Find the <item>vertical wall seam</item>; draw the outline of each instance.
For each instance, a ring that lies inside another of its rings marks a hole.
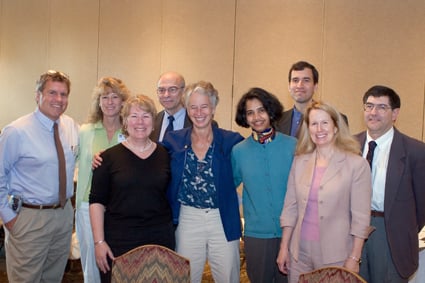
[[[424,131],[425,125],[425,84],[424,82],[423,96],[424,100],[423,100],[422,117],[423,117],[421,133],[421,139],[424,143],[425,141],[425,135]],[[425,79],[425,75],[424,73],[424,77]]]
[[[319,93],[320,95],[319,99],[321,100],[323,95],[323,91],[326,87],[324,78],[323,74],[325,73],[325,58],[326,38],[326,0],[323,0],[322,11],[322,24],[321,49],[322,47],[321,54],[321,63],[322,69],[320,73],[322,74],[319,78],[321,77],[321,81],[319,81],[320,86],[321,85]]]
[[[0,61],[1,63],[2,53],[2,49],[3,35],[2,30],[3,32],[3,21],[2,23],[1,19],[4,19],[3,12],[4,14],[3,10],[4,10],[3,4],[3,0],[0,0]]]
[[[98,0],[98,26],[97,31],[98,29],[97,36],[97,45],[96,52],[96,78],[99,78],[100,62],[100,45],[101,27],[101,0]]]
[[[236,46],[237,26],[237,14],[238,0],[235,0],[234,5],[234,23],[233,34],[233,51],[232,70],[231,91],[231,104],[232,106],[230,111],[231,115],[231,117],[233,117],[235,109],[234,104],[235,106],[235,94],[234,90],[235,80],[235,75],[236,55]],[[233,127],[232,118],[230,127],[233,131]]]
[[[46,43],[47,43],[46,50],[46,54],[47,68],[44,69],[51,69],[50,55],[51,53],[51,46],[52,42],[51,41],[52,23],[52,16],[51,18],[52,13],[51,8],[52,10],[51,0],[47,2],[48,8],[47,6],[48,16],[47,14],[48,24],[47,34]]]
[[[160,37],[159,59],[159,71],[160,73],[164,72],[162,64],[163,63],[162,61],[164,46],[164,0],[161,1],[160,12]]]

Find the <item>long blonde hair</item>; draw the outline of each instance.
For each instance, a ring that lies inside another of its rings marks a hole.
[[[111,88],[114,93],[121,97],[123,104],[130,97],[130,93],[126,86],[120,79],[112,77],[102,77],[98,82],[93,91],[92,96],[91,108],[88,119],[88,123],[95,123],[99,121],[103,120],[103,113],[100,107],[100,97],[106,93],[106,89],[107,87]]]
[[[311,139],[309,132],[310,117],[309,117],[311,110],[320,110],[324,111],[329,114],[337,130],[335,134],[334,141],[335,147],[343,151],[345,151],[360,155],[361,154],[360,145],[358,141],[352,137],[349,131],[348,127],[346,123],[339,112],[332,106],[322,101],[313,101],[308,107],[305,111],[303,118],[303,122],[300,129],[298,141],[295,154],[299,155],[312,152],[315,150],[316,146]]]

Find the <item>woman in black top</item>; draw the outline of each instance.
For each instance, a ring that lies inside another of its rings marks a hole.
[[[159,244],[174,250],[175,242],[170,206],[166,197],[166,191],[170,177],[169,157],[167,151],[160,145],[150,140],[149,136],[153,129],[153,123],[156,113],[154,103],[148,96],[140,95],[128,100],[123,109],[123,132],[127,137],[125,141],[101,153],[102,165],[93,172],[92,187],[89,200],[90,204],[90,215],[95,245],[96,262],[100,270],[101,282],[110,282],[111,263],[114,258],[138,246],[148,244]]]

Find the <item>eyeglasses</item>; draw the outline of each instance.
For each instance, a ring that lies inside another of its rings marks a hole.
[[[391,106],[385,104],[381,104],[365,103],[363,107],[365,112],[370,112],[375,108],[378,113],[382,114],[386,113],[389,109],[392,109]]]
[[[158,87],[157,90],[157,94],[162,95],[166,93],[167,92],[172,95],[177,93],[179,90],[184,88],[185,87],[181,87],[173,86],[168,88]]]

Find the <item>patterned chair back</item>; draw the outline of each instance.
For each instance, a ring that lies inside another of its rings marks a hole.
[[[345,268],[341,267],[331,266],[333,267],[326,267],[318,269],[308,273],[301,274],[299,278],[299,283],[367,283],[363,278],[356,273],[349,270]]]
[[[131,250],[115,259],[112,265],[112,283],[125,283],[129,282],[134,283],[161,283],[190,283],[190,267],[189,260],[183,257],[171,250],[165,247],[157,245],[144,245]]]

